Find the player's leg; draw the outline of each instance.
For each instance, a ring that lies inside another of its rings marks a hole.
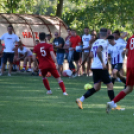
[[[8,59],[9,57],[9,63],[10,63],[8,72],[8,76],[11,76],[12,67],[13,65],[14,53],[10,53]]]
[[[32,56],[28,56],[29,68],[26,70],[30,72],[31,70],[32,58]]]
[[[132,92],[134,83],[134,78],[133,80],[134,74],[134,70],[132,69],[127,69],[127,78],[126,85],[127,83],[127,88],[121,91],[113,100],[113,101],[107,103],[107,107],[106,110],[108,114],[113,107],[114,109],[114,104],[118,102],[122,99],[128,94]]]
[[[85,67],[86,62],[84,63],[83,63],[85,60],[85,52],[82,52],[82,64],[83,62],[82,67],[83,75],[86,74]]]
[[[101,78],[103,82],[103,83],[107,85],[107,90],[108,96],[110,100],[113,100],[115,96],[113,89],[113,84],[109,76],[109,74],[108,70],[102,70]]]
[[[46,89],[47,89],[47,93],[45,93],[51,95],[52,93],[52,92],[50,88],[49,82],[46,77],[46,75],[48,71],[47,69],[43,69],[45,70],[41,70],[42,75],[43,79],[43,83]]]
[[[113,69],[113,73],[112,82],[114,84],[117,77],[118,70],[117,69]]]
[[[7,63],[7,53],[3,52],[2,59],[2,64],[0,76],[2,76],[4,72],[6,63]]]
[[[58,67],[58,71],[61,77],[63,71],[63,67],[64,57],[64,53],[57,53],[57,59]]]
[[[94,87],[88,90],[84,95],[77,99],[76,98],[76,102],[77,104],[80,109],[83,109],[82,104],[83,101],[87,98],[91,96],[95,93],[100,90],[101,86],[100,72],[100,70],[96,69],[91,70],[93,71],[93,75]]]
[[[122,90],[113,100],[114,101],[108,102],[107,103],[106,112],[109,113],[110,112],[113,107],[114,109],[116,105],[114,105],[125,97],[125,96],[133,91],[133,86],[127,86],[126,89]]]
[[[117,75],[124,84],[126,84],[126,78],[119,73],[121,72],[118,72]]]
[[[26,57],[24,58],[23,69],[20,71],[25,71],[27,67],[27,65],[28,57]]]
[[[88,57],[87,62],[87,74],[88,76],[92,76],[93,75],[91,70],[91,66],[92,58]]]
[[[54,77],[57,79],[59,85],[63,92],[63,95],[69,95],[66,93],[66,89],[64,83],[59,74],[57,70],[55,69],[49,69],[49,71],[52,75]]]

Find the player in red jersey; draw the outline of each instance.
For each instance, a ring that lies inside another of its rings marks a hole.
[[[107,108],[106,110],[108,114],[113,107],[114,109],[114,103],[117,103],[118,102],[125,97],[125,96],[133,91],[134,81],[134,35],[131,37],[130,37],[127,43],[126,49],[127,63],[127,76],[126,85],[127,85],[126,89],[122,90],[113,100],[114,101],[108,102],[107,103]]]
[[[53,50],[53,46],[50,44],[45,43],[45,35],[46,37],[45,33],[40,33],[39,35],[40,43],[34,47],[33,54],[34,68],[37,68],[37,61],[36,57],[38,57],[39,63],[39,69],[41,69],[43,80],[44,86],[45,86],[47,90],[47,94],[52,94],[52,91],[50,89],[49,83],[46,77],[46,74],[49,72],[56,78],[63,92],[63,95],[69,95],[66,92],[66,90],[63,82],[56,68],[58,67],[58,66],[55,55]]]

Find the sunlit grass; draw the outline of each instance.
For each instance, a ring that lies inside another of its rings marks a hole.
[[[63,78],[69,96],[63,96],[61,90],[58,85],[58,84],[54,78],[48,78],[53,95],[48,96],[42,82],[42,77],[32,77],[23,75],[21,76],[17,76],[9,77],[5,76],[0,78],[0,134],[133,134],[134,132],[133,128],[134,118],[133,114],[134,112],[134,97],[133,93],[127,96],[125,99],[118,103],[122,107],[127,109],[124,111],[112,111],[108,116],[105,111],[106,102],[109,101],[106,86],[102,83],[102,89],[93,96],[86,100],[83,104],[83,110],[79,110],[75,102],[75,99],[81,96],[86,92],[83,88],[85,83],[89,83],[93,85],[92,78],[81,77],[73,79]],[[121,90],[122,90],[124,85],[121,83],[116,82],[114,89],[116,94]]]

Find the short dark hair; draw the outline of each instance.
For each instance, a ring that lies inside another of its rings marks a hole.
[[[71,31],[75,31],[76,33],[76,30],[75,29],[71,29]]]
[[[107,32],[107,29],[106,28],[102,28],[101,27],[100,32]]]
[[[44,32],[40,32],[42,33],[39,33],[39,39],[42,40],[40,41],[45,40],[46,34]]]
[[[105,28],[101,28],[100,31],[100,36],[105,37],[107,36],[107,29]]]
[[[89,29],[89,27],[87,26],[85,27],[83,28],[85,29]]]
[[[47,34],[46,36],[48,37],[49,35],[51,38],[51,34]]]
[[[110,35],[106,38],[109,39],[114,40],[114,36],[112,35]]]
[[[115,30],[114,33],[120,36],[120,31],[119,30]]]
[[[9,25],[7,26],[13,28],[13,26],[11,25]]]

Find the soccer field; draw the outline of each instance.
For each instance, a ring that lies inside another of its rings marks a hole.
[[[134,130],[133,126],[134,122],[134,98],[133,93],[127,96],[125,99],[117,104],[127,109],[124,111],[112,111],[109,115],[105,113],[106,102],[110,100],[107,95],[106,85],[102,85],[102,89],[97,93],[93,96],[87,99],[83,104],[83,110],[79,110],[75,102],[76,99],[85,93],[85,91],[83,88],[84,84],[88,83],[93,84],[92,79],[85,77],[74,78],[76,79],[63,78],[69,96],[63,96],[61,90],[58,85],[57,81],[53,78],[48,78],[50,83],[51,89],[53,91],[53,95],[46,95],[46,90],[43,85],[41,77],[35,77],[27,76],[21,75],[23,76],[18,76],[8,77],[6,76],[0,77],[0,134],[134,134]],[[116,83],[114,87],[116,95],[123,87],[123,83]]]

